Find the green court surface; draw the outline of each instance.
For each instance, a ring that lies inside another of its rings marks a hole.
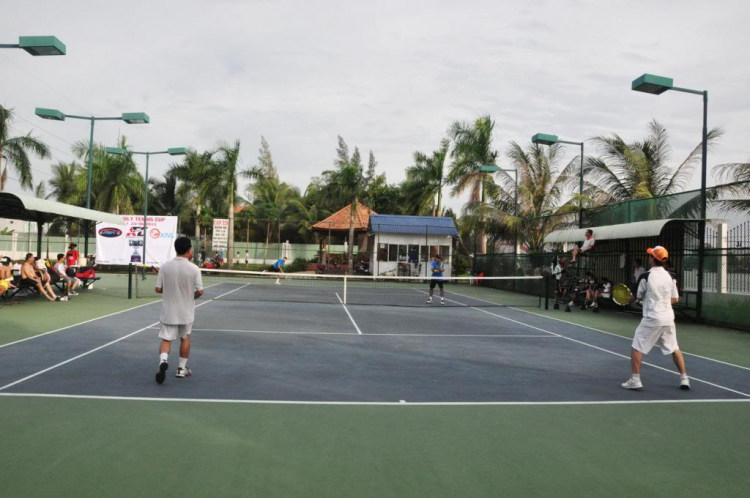
[[[618,496],[746,496],[750,485],[747,457],[750,452],[750,402],[730,401],[555,404],[455,405],[353,405],[246,403],[121,399],[64,398],[0,395],[0,497],[70,496],[74,497],[225,496],[293,497]],[[126,300],[127,276],[105,275],[101,283],[67,303],[49,303],[34,299],[0,309],[0,345],[9,343],[138,306],[159,306],[152,299]],[[683,351],[750,368],[750,333],[679,322],[677,331]],[[524,311],[598,329],[604,332],[630,338],[639,318],[605,311],[599,314],[528,308]]]

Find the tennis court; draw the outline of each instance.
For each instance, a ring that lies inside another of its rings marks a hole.
[[[243,495],[244,487],[264,496],[494,496],[501,492],[531,495],[631,494],[634,490],[702,495],[708,489],[739,497],[748,484],[743,458],[750,446],[750,367],[686,351],[693,390],[681,392],[672,360],[655,351],[645,358],[643,392],[620,389],[629,372],[629,340],[621,335],[561,320],[538,308],[539,294],[446,285],[446,305],[424,303],[428,287],[420,282],[387,282],[368,287],[349,282],[345,291],[336,284],[283,279],[278,285],[264,277],[260,285],[237,275],[206,275],[207,290],[197,310],[190,364],[195,375],[187,379],[174,379],[175,349],[166,383],[154,383],[160,303],[143,295],[120,312],[0,346],[0,402],[4,440],[11,451],[3,459],[3,468],[16,473],[10,496],[36,496],[55,489],[62,495],[150,495],[164,483],[194,491],[195,496]],[[164,476],[159,466],[183,467],[185,474]]]

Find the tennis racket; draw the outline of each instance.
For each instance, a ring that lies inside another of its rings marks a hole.
[[[612,290],[612,298],[615,303],[621,306],[626,306],[630,304],[632,296],[632,293],[629,287],[625,284],[620,283],[614,286]]]

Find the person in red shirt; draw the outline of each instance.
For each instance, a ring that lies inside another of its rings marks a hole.
[[[79,262],[80,254],[75,243],[70,244],[69,249],[66,253],[65,258],[66,262],[66,266],[71,267],[75,267],[79,266]]]

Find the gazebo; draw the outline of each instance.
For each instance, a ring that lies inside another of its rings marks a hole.
[[[348,244],[352,242],[348,240],[351,215],[351,204],[312,226],[312,230],[322,235],[319,247],[318,262],[320,271],[336,273],[345,270],[347,266]],[[370,215],[375,213],[370,207],[358,202],[354,217],[355,246],[356,254],[367,255],[367,233]],[[331,241],[332,237],[343,239],[343,251],[331,251]],[[361,261],[365,266],[369,268],[369,261]]]

